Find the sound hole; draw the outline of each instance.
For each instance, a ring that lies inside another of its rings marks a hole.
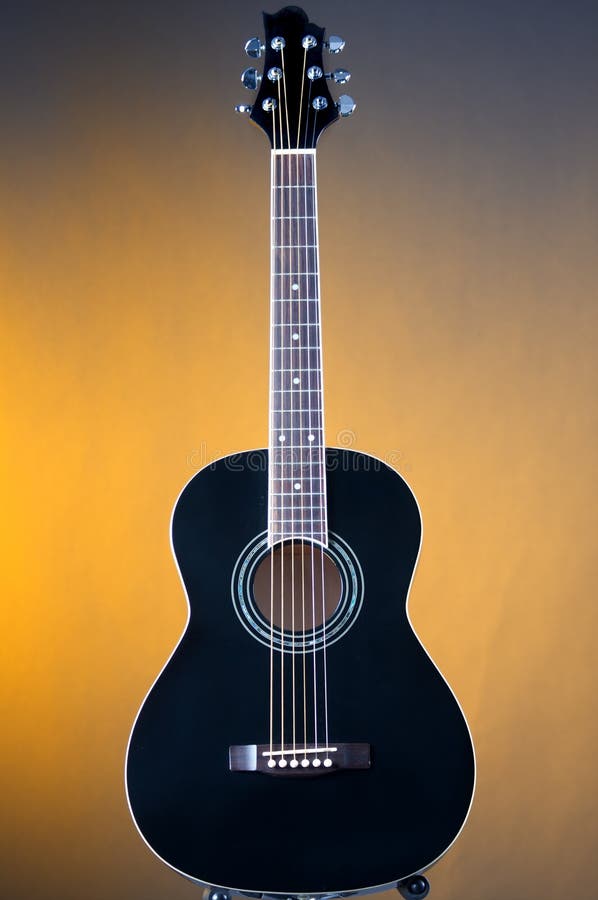
[[[262,559],[255,571],[253,589],[255,603],[262,615],[278,629],[284,627],[285,632],[304,633],[319,627],[333,615],[341,599],[342,583],[340,573],[335,563],[321,547],[304,542],[278,545]]]

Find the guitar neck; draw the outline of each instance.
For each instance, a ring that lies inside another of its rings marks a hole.
[[[323,397],[317,207],[316,162],[315,149],[305,150],[273,150],[271,156],[271,316],[269,468],[269,541],[271,545],[289,538],[301,538],[327,545],[327,529]]]

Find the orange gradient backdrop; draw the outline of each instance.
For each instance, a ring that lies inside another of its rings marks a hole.
[[[352,70],[358,113],[322,137],[318,161],[328,443],[354,446],[389,460],[411,483],[424,513],[424,545],[409,607],[414,625],[466,709],[478,751],[479,781],[473,812],[461,838],[430,875],[436,900],[575,897],[572,883],[582,877],[588,897],[595,879],[596,725],[592,665],[598,616],[595,594],[596,284],[597,213],[595,13],[589,4],[515,4],[439,3],[320,3],[307,6],[312,17],[349,40],[342,63]],[[11,99],[3,122],[0,227],[2,453],[1,856],[2,895],[13,900],[155,900],[199,897],[199,889],[168,870],[146,849],[129,818],[121,775],[127,738],[138,705],[177,639],[187,611],[167,540],[170,509],[182,485],[204,462],[229,452],[265,445],[267,430],[268,260],[268,150],[262,135],[230,110],[241,98],[242,41],[259,29],[259,7],[226,1],[211,9],[180,3],[124,3],[117,13],[103,5],[33,4],[30,19],[13,11]],[[240,833],[252,823],[230,822]]]

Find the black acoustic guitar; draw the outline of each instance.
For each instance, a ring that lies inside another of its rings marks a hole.
[[[189,602],[188,622],[179,643],[145,699],[134,724],[127,753],[126,782],[130,808],[139,831],[153,852],[172,868],[200,884],[247,895],[326,896],[388,889],[425,870],[447,850],[462,828],[472,801],[475,770],[471,736],[457,700],[409,624],[407,598],[420,547],[421,523],[418,505],[403,477],[377,458],[351,450],[325,448],[322,380],[315,142],[326,128],[355,107],[348,95],[334,101],[328,86],[349,80],[346,70],[324,73],[323,50],[339,53],[344,41],[310,22],[298,7],[286,7],[275,15],[264,14],[265,40],[251,39],[245,47],[249,56],[263,59],[263,73],[252,67],[243,72],[244,85],[257,90],[254,105],[240,107],[268,136],[271,146],[271,318],[269,446],[220,459],[196,474],[178,497],[171,522],[172,547]],[[427,884],[415,879],[413,896]]]

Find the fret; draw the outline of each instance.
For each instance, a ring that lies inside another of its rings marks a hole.
[[[320,388],[309,388],[303,387],[299,384],[294,384],[287,388],[272,388],[272,394],[315,394],[319,397],[321,393]]]
[[[273,411],[277,417],[291,415],[306,417],[308,416],[317,416],[318,418],[317,426],[322,417],[321,410],[313,407],[304,408],[306,407],[296,408],[291,409],[289,408],[275,408]],[[294,430],[298,429],[293,425]]]
[[[275,322],[271,324],[275,328],[286,328],[295,327],[300,329],[305,329],[307,328],[314,329],[315,333],[319,336],[319,330],[318,323],[314,322]]]
[[[317,416],[319,421],[322,419],[321,410],[313,408],[306,408],[282,408],[274,410],[274,414],[278,417],[285,415],[308,416]],[[294,430],[298,430],[298,426],[292,426]]]
[[[299,289],[295,296],[272,297],[272,303],[288,304],[289,308],[293,308],[291,304],[302,304],[314,303],[318,304],[320,301],[318,296],[300,296]],[[311,290],[305,293],[312,294]]]
[[[286,472],[296,465],[307,468],[311,467],[322,466],[324,458],[324,447],[322,441],[314,442],[314,450],[318,451],[316,455],[303,458],[296,456],[295,453],[307,448],[301,445],[301,438],[297,435],[295,436],[299,443],[290,444],[285,446],[293,455],[283,454],[276,455],[276,451],[280,449],[280,445],[275,448],[270,457],[271,461],[274,465],[270,476],[271,480],[288,476],[283,473],[283,467]]]
[[[318,367],[291,367],[283,368],[280,367],[276,368],[272,368],[271,372],[275,374],[296,373],[315,373],[319,376],[321,373],[321,369]]]
[[[303,303],[319,303],[319,298],[308,298],[310,297],[303,298],[289,298],[285,297],[283,298],[272,298],[272,302],[277,303],[288,303],[292,301],[296,303],[298,299]]]
[[[286,249],[316,249],[318,245],[314,244],[273,244],[273,250]]]
[[[290,465],[297,469],[309,469],[314,470],[316,466],[320,466],[321,465],[320,461],[316,460],[308,461],[301,462],[293,461]],[[280,480],[280,476],[276,476],[276,480]],[[288,465],[284,470],[288,469]],[[279,467],[282,464],[278,463]]]
[[[296,362],[300,363],[305,362],[315,362],[319,370],[319,357],[321,354],[321,349],[320,345],[302,346],[299,341],[293,341],[292,338],[290,342],[277,344],[271,348],[276,353],[297,354],[302,353],[306,355],[306,360],[289,360],[289,362]],[[287,368],[286,363],[284,362],[278,368]]]
[[[303,441],[300,435],[300,432],[305,431],[315,435],[316,429],[307,427],[303,428],[290,426],[292,427],[287,426],[285,429],[273,428],[273,435],[282,431],[290,434],[295,443],[292,444],[293,447],[298,447],[297,440],[300,446]],[[316,443],[315,439],[312,443]],[[280,450],[280,444],[278,448]]]
[[[284,405],[275,407],[276,414],[283,410],[287,411],[291,411],[284,398],[288,396],[293,395],[290,399],[293,403],[293,412],[298,414],[301,410],[297,408],[296,399],[301,405],[306,399],[309,411],[314,412],[319,406],[321,399],[321,390],[316,387],[302,389],[300,385],[294,385],[287,388],[283,387],[276,387],[272,388],[272,393],[275,394]],[[306,407],[302,405],[303,411]]]
[[[313,472],[311,474],[307,473],[301,482],[298,477],[287,473],[283,475],[271,475],[270,480],[271,483],[282,482],[287,482],[293,486],[293,490],[299,495],[301,490],[294,487],[295,483],[305,484],[310,481],[316,481],[320,483],[323,477],[323,473],[318,466],[318,470]]]
[[[279,351],[281,350],[285,351],[289,350],[294,352],[303,351],[313,351],[321,349],[320,345],[301,345],[300,340],[294,341],[291,336],[291,343],[279,345],[275,349]],[[302,327],[298,323],[295,327]]]
[[[303,515],[287,516],[281,517],[274,515],[272,510],[270,510],[270,523],[278,530],[284,527],[287,531],[289,526],[301,526],[305,527],[310,522],[319,529],[326,525],[327,517],[323,506],[316,510],[310,511],[309,514]],[[292,533],[288,536],[293,536]]]
[[[307,375],[307,381],[304,377],[304,391],[316,391],[321,390],[319,376],[320,372],[320,368],[310,367],[291,366],[287,367],[280,367],[272,368],[272,375],[280,375],[283,377],[275,381],[273,378],[271,382],[272,389],[287,391],[293,390],[301,388],[301,377]],[[299,383],[287,388],[281,387],[281,383],[287,375],[299,378]],[[317,377],[313,380],[309,379],[312,373]]]
[[[279,523],[290,520],[292,513],[295,520],[312,518],[315,520],[326,520],[324,494],[321,499],[316,505],[293,506],[288,504],[286,500],[280,500],[280,506],[270,506],[269,510],[271,518]]]
[[[323,447],[316,444],[318,443],[314,441],[313,443],[301,445],[291,445],[286,443],[283,445],[278,445],[271,451],[271,455],[278,453],[284,450],[316,450],[323,453]]]
[[[309,450],[311,445],[313,445],[314,450],[322,451],[322,459],[323,457],[324,447],[322,441],[310,441],[310,447],[306,444],[284,444],[284,449],[293,451],[298,450]],[[294,462],[295,458],[289,459],[287,456],[283,457],[281,456],[275,460],[278,465],[290,465]],[[272,450],[272,454],[275,454],[283,449],[283,445],[279,444]],[[311,461],[312,465],[317,461],[312,459]]]
[[[299,362],[312,362],[314,354],[316,364],[319,368],[319,359],[317,358],[321,353],[321,349],[320,345],[301,345],[300,340],[294,340],[291,336],[291,340],[278,343],[272,347],[273,351],[279,353],[283,352],[289,354],[298,354],[302,353],[306,355],[306,360],[292,360]],[[283,362],[282,368],[286,367]]]
[[[298,462],[295,459],[287,464],[277,461],[277,465],[286,472],[290,465],[295,469],[310,469],[314,472],[317,466],[318,470],[322,467],[321,460],[313,459],[302,462]],[[280,481],[282,476],[278,475],[272,476],[272,480]]]
[[[271,490],[269,493],[270,497],[275,497],[279,496],[296,498],[302,501],[306,498],[299,492],[295,492],[295,493],[287,491],[280,492]],[[309,497],[325,496],[327,492],[323,491],[313,491],[313,490],[309,492]],[[306,507],[305,501],[301,503],[301,508],[305,509]]]
[[[276,328],[283,327],[305,332],[309,327],[313,330],[309,337],[312,346],[320,343],[320,316],[318,307],[309,304],[318,303],[316,299],[307,298],[301,301],[301,307],[291,304],[284,300],[274,301],[271,311],[271,327]],[[280,339],[284,333],[276,332],[276,336]]]
[[[293,347],[286,346],[272,347],[273,353],[277,358],[273,361],[280,364],[272,367],[272,371],[282,373],[287,372],[296,373],[298,378],[301,373],[308,371],[315,372],[320,372],[319,361],[320,354],[319,348],[300,348],[296,352]],[[302,349],[305,355],[303,359],[292,353],[299,354]],[[307,365],[302,365],[302,363],[307,363]],[[307,358],[309,353],[310,358]]]
[[[317,479],[316,489],[311,488],[302,493],[298,490],[286,489],[282,486],[278,485],[271,488],[269,493],[271,497],[280,497],[293,498],[293,502],[296,501],[304,506],[309,502],[314,502],[320,504],[318,497],[325,496],[326,491],[319,489],[323,487],[323,479]],[[283,488],[280,490],[276,490],[275,487]]]
[[[288,409],[277,409],[273,410],[272,434],[280,448],[291,441],[312,444],[321,438],[322,426],[322,418],[321,411],[314,409],[310,411],[305,410],[301,412]],[[300,433],[304,431],[308,433],[307,442]],[[279,441],[277,437],[284,437],[285,441]],[[309,440],[311,434],[313,439]]]
[[[302,184],[298,184],[294,184],[276,185],[273,186],[273,190],[285,190],[289,189],[298,188],[310,190],[315,190],[316,185]]]
[[[323,483],[320,481],[317,486],[318,490],[306,491],[303,495],[297,491],[282,491],[270,490],[269,495],[271,499],[271,508],[284,511],[285,507],[289,508],[299,506],[306,508],[312,505],[314,509],[321,510],[323,505],[321,498],[325,496],[327,491],[320,489],[324,487]],[[282,498],[275,501],[274,503],[274,498]]]
[[[272,489],[282,490],[285,494],[301,496],[301,490],[289,487],[290,485],[300,481],[305,487],[304,496],[312,494],[311,487],[320,487],[325,478],[324,469],[321,460],[314,460],[310,463],[297,466],[297,472],[294,471],[295,467],[294,463],[284,466],[278,465],[274,467],[284,470],[284,474],[271,475],[269,479],[269,483]],[[288,482],[287,486],[283,482]]]
[[[319,359],[316,360],[316,365],[292,365],[292,360],[283,360],[283,365],[271,367],[271,372],[278,374],[292,373],[298,377],[302,374],[307,373],[315,373],[319,376],[320,372]],[[280,358],[282,351],[288,352],[289,348],[278,348],[277,354]],[[286,365],[287,361],[291,363],[290,365]],[[314,349],[310,353],[315,354]],[[303,362],[303,360],[300,360],[296,363]],[[276,352],[274,347],[272,352]]]
[[[275,336],[278,342],[272,348],[274,352],[289,351],[294,351],[314,354],[317,351],[321,351],[320,345],[310,344],[302,344],[298,342],[289,341],[285,333],[275,332]],[[314,323],[299,325],[293,323],[292,328],[301,329],[305,332],[317,330],[317,325]],[[305,339],[314,339],[314,335],[304,334]],[[288,323],[283,323],[283,327],[288,329]],[[307,361],[309,360],[299,360],[299,362]],[[275,325],[272,327],[279,327]]]
[[[271,519],[271,523],[279,530],[283,529],[285,533],[284,537],[296,538],[296,528],[304,529],[311,526],[314,530],[324,529],[326,525],[326,516],[302,515],[298,515],[293,518],[289,517],[282,519]]]
[[[326,496],[326,491],[319,489],[323,487],[322,480],[317,485],[318,490],[312,489],[301,494],[299,491],[281,490],[270,489],[269,493],[270,499],[279,497],[288,499],[292,497],[292,504],[301,506],[305,508],[312,504],[316,508],[321,508],[322,504],[320,498]],[[282,507],[276,506],[277,509]]]
[[[305,508],[310,505],[320,508],[322,505],[322,497],[326,496],[325,484],[323,479],[319,479],[317,483],[306,489],[302,492],[288,489],[283,485],[274,485],[270,484],[269,491],[270,503],[277,509],[282,509],[286,506],[301,506]]]
[[[311,467],[313,471],[312,474],[306,473],[308,478],[316,477],[313,473],[315,471],[320,478],[320,470],[323,464],[323,453],[324,447],[320,444],[319,448],[322,452],[315,456],[304,459],[298,459],[294,456],[282,456],[271,455],[271,460],[274,464],[270,473],[270,481],[279,480],[292,477],[287,473],[295,466],[302,467],[307,469]],[[298,445],[293,445],[294,449],[303,449]]]
[[[290,374],[300,380],[294,387],[301,387],[301,377],[306,376],[308,380],[304,384],[311,385],[310,389],[315,389],[321,384],[318,376],[316,380],[309,381],[309,375],[312,373],[319,376],[320,368],[317,364],[319,355],[313,349],[309,352],[313,355],[311,360],[303,360],[296,357],[292,357],[290,348],[286,347],[280,347],[278,348],[273,348],[274,362],[281,363],[280,365],[273,366],[271,370],[272,374],[279,374],[283,376]],[[280,380],[276,381],[272,380],[271,383],[272,387],[281,387]],[[307,362],[316,363],[316,365],[306,366],[299,365],[303,362]]]
[[[319,524],[327,521],[325,516],[310,516],[308,517],[303,517],[292,519],[293,518],[276,519],[276,525],[297,525],[302,524],[304,525],[310,522]],[[287,536],[293,536],[292,534]]]

